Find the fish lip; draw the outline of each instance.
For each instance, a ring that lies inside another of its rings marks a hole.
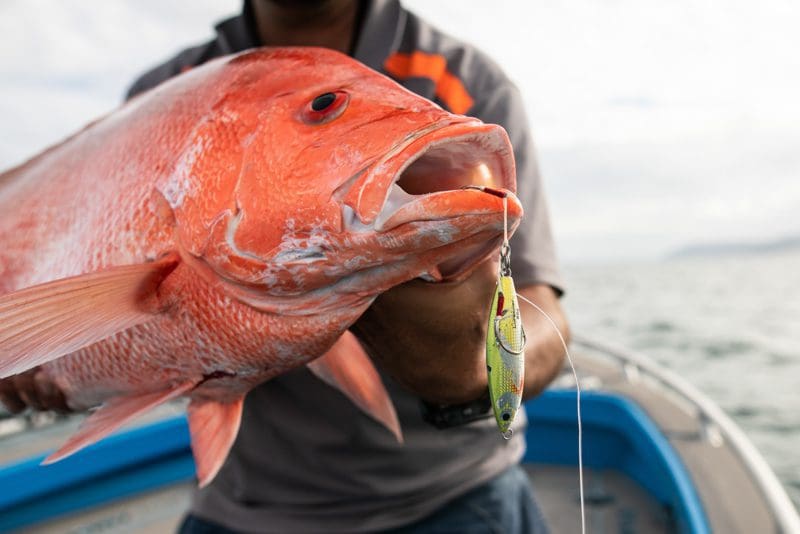
[[[470,185],[488,185],[494,188],[515,192],[516,186],[513,150],[505,130],[498,125],[488,124],[472,117],[455,117],[439,121],[414,131],[392,147],[379,159],[357,173],[350,184],[351,189],[342,203],[342,214],[343,228],[352,231],[374,231],[383,232],[392,228],[384,225],[401,205],[432,194],[458,190]],[[435,153],[448,151],[461,152],[457,155],[464,162],[458,168],[465,171],[464,175],[473,174],[481,163],[494,181],[478,183],[468,177],[454,187],[432,188],[422,193],[408,193],[398,184],[406,178],[406,171],[416,164],[420,164]],[[381,187],[385,189],[380,197],[373,191]]]
[[[435,273],[431,280],[425,280],[440,283],[456,283],[462,281],[467,277],[481,264],[492,255],[500,246],[503,240],[502,236],[497,236],[479,244],[474,251],[468,252],[466,255],[453,259],[454,266],[441,264],[436,266]],[[461,247],[469,239],[465,239],[455,243]]]

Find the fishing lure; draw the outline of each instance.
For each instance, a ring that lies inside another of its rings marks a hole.
[[[547,320],[557,334],[564,350],[575,381],[576,395],[577,429],[580,516],[581,520],[581,533],[586,534],[586,523],[583,466],[583,441],[581,403],[581,385],[567,343],[557,324],[540,306],[523,296],[516,293],[511,273],[510,262],[510,250],[507,225],[507,193],[482,186],[470,185],[465,188],[473,188],[499,196],[503,199],[504,217],[504,239],[500,251],[500,266],[497,283],[489,315],[489,326],[487,334],[486,350],[489,392],[492,406],[498,426],[504,438],[509,440],[513,433],[511,425],[521,404],[524,379],[524,352],[526,339],[520,314],[518,298],[531,306]]]
[[[519,298],[539,312],[550,324],[558,336],[563,348],[574,378],[576,391],[576,408],[578,437],[577,441],[578,449],[579,494],[581,525],[581,533],[586,534],[585,507],[583,465],[583,437],[581,407],[581,386],[575,366],[565,339],[559,328],[553,320],[542,308],[532,301],[522,295],[518,295]]]
[[[510,250],[506,226],[504,230],[504,240],[500,253],[500,266],[496,288],[490,310],[486,344],[486,352],[489,396],[496,421],[504,438],[509,440],[513,432],[511,425],[521,404],[524,379],[524,352],[526,340],[510,266]],[[503,200],[505,210],[507,206],[507,201],[504,195]]]

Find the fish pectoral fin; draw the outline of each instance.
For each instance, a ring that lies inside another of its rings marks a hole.
[[[48,456],[42,463],[43,465],[56,462],[105,437],[132,420],[159,405],[193,389],[200,380],[183,383],[171,388],[161,391],[114,398],[104,403],[83,422],[78,431],[74,434],[56,451]]]
[[[174,253],[153,262],[112,268],[49,282],[0,296],[0,379],[17,374],[65,355],[150,319],[160,310],[154,308],[158,286],[175,268],[181,259]]]
[[[402,432],[394,405],[376,369],[355,335],[347,330],[337,341],[330,350],[321,357],[306,365],[318,378],[340,391],[364,412],[387,428],[401,444],[403,440]]]
[[[191,443],[199,486],[203,487],[212,481],[225,461],[237,435],[241,420],[243,403],[243,397],[233,402],[226,403],[210,400],[203,400],[193,399],[188,408],[188,418],[191,437]]]

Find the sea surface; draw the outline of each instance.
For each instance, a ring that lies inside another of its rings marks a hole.
[[[563,301],[574,332],[596,337],[650,356],[658,363],[680,374],[721,406],[746,433],[777,474],[796,506],[800,509],[800,252],[771,255],[695,258],[645,263],[566,265],[564,269],[567,293]]]

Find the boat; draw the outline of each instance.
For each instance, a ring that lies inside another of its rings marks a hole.
[[[800,517],[780,482],[745,434],[715,403],[673,372],[660,367],[649,358],[590,337],[574,336],[572,348],[580,394],[586,532],[595,533],[719,533],[800,534]],[[78,427],[80,416],[57,417],[43,413],[0,420],[0,532],[53,533],[174,532],[188,504],[195,481],[187,424],[180,405],[168,405],[148,415],[138,426],[112,436],[60,462],[46,466],[38,465],[46,453]],[[524,403],[529,420],[524,466],[534,483],[540,504],[553,534],[581,532],[577,418],[578,389],[572,374],[566,370],[540,397]]]

